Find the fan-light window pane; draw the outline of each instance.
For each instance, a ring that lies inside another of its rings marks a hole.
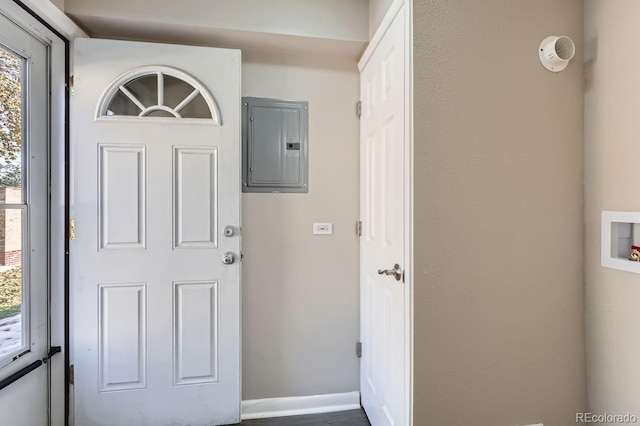
[[[158,77],[155,75],[148,75],[137,78],[131,81],[125,85],[126,89],[139,100],[141,104],[147,107],[153,106],[158,104]]]
[[[138,76],[119,86],[108,103],[108,108],[101,114],[108,116],[130,116],[149,117],[172,118],[213,119],[212,111],[201,91],[189,83],[177,77],[160,72],[151,72],[142,76]]]
[[[198,118],[211,119],[211,112],[204,98],[200,93],[194,98],[180,111],[181,116],[187,118]]]
[[[194,91],[194,87],[182,80],[169,75],[164,75],[164,92],[165,104],[175,109],[182,101]]]
[[[138,106],[122,92],[118,91],[113,98],[106,112],[106,115],[111,116],[115,115],[124,116],[138,116],[142,110]]]

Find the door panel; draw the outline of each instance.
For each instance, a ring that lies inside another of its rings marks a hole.
[[[178,146],[174,148],[174,196],[173,200],[174,212],[174,230],[175,236],[174,247],[187,249],[191,248],[204,247],[217,248],[218,222],[217,212],[218,198],[217,178],[218,172],[218,157],[216,148],[194,148]]]
[[[146,283],[136,283],[134,284],[115,284],[99,286],[99,321],[99,357],[98,361],[100,378],[99,390],[103,392],[118,390],[143,389],[146,385],[146,338],[145,333],[147,329],[146,318]]]
[[[76,237],[71,246],[71,280],[75,377],[75,424],[108,425],[230,424],[239,421],[240,399],[240,236],[225,237],[221,230],[228,225],[240,228],[240,60],[239,51],[133,42],[82,39],[76,41],[75,86],[72,141],[74,182],[72,216],[75,220]],[[113,104],[100,101],[112,83],[132,70],[153,70],[157,63],[159,72],[114,86],[117,94]],[[190,99],[198,103],[199,118],[181,118],[190,107]],[[218,106],[204,113],[200,109],[210,107],[202,95],[209,90]],[[233,252],[236,262],[223,265],[222,256]],[[185,73],[186,82],[179,83],[169,72]],[[105,117],[95,118],[102,108],[98,105],[108,105]],[[125,109],[113,106],[130,102]]]
[[[199,383],[215,383],[219,378],[218,365],[219,340],[217,311],[218,313],[219,284],[216,280],[208,282],[174,282],[174,353],[174,384],[179,385]]]
[[[100,144],[98,150],[98,170],[99,178],[98,197],[100,201],[98,213],[99,217],[99,246],[101,250],[120,249],[146,249],[146,198],[145,194],[146,182],[145,164],[146,164],[145,146],[121,144],[117,145],[106,145]]]
[[[404,44],[405,6],[403,6],[361,73],[361,86],[363,113],[361,120],[361,214],[363,229],[361,244],[361,335],[363,346],[363,354],[361,362],[361,382],[362,404],[373,426],[405,425],[405,339],[409,338],[405,325],[405,292],[404,275],[397,281],[394,275],[379,274],[379,270],[387,270],[391,273],[396,263],[402,269],[406,266],[405,251],[405,153],[406,146],[405,121],[405,61]]]

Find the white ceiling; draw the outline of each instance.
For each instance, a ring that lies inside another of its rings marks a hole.
[[[322,55],[333,55],[357,58],[367,45],[369,33],[369,0],[177,0],[66,0],[64,4],[65,12],[93,37],[126,39],[237,48],[241,49],[312,53]]]

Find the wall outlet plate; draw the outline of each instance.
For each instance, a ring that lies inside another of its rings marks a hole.
[[[331,235],[333,232],[332,227],[332,223],[313,223],[313,234],[316,235]]]

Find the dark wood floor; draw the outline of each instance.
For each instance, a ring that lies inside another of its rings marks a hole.
[[[242,421],[239,425],[248,426],[321,426],[325,425],[340,426],[371,426],[363,410],[352,410],[350,411],[344,411],[340,412],[287,417],[263,419],[249,420]]]

